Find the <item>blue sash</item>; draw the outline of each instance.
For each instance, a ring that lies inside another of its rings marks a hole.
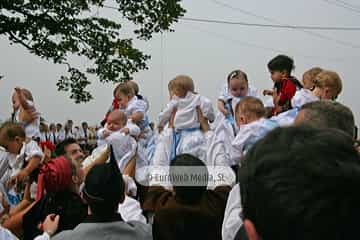
[[[177,155],[177,148],[181,139],[182,135],[182,133],[187,132],[194,132],[200,130],[200,128],[198,127],[196,128],[190,128],[178,130],[173,129],[173,141],[171,150],[170,161],[172,161]]]

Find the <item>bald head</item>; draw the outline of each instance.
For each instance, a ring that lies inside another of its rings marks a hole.
[[[107,119],[107,128],[111,131],[117,131],[121,129],[125,126],[127,122],[127,118],[126,114],[122,111],[117,110],[113,110],[109,115]]]

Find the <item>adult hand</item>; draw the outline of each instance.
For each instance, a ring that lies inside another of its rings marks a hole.
[[[209,124],[207,119],[204,117],[202,112],[200,106],[197,106],[196,108],[197,114],[201,129],[202,129],[202,131],[206,133],[207,132],[210,130]]]
[[[59,220],[60,216],[55,214],[49,214],[46,218],[42,225],[43,227],[43,231],[47,233],[48,233],[49,236],[53,236],[53,234],[57,231],[59,223]]]
[[[174,108],[171,114],[168,127],[170,128],[174,128],[174,121],[176,114],[177,108]]]

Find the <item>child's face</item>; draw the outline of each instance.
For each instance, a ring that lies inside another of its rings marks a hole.
[[[7,150],[9,152],[13,154],[19,154],[23,146],[23,142],[26,140],[18,136],[17,136],[12,140],[7,141],[6,146],[4,146]]]
[[[332,100],[336,99],[337,96],[334,96],[330,88],[326,87],[320,87],[316,86],[313,91],[313,94],[318,97],[321,99],[319,100]]]
[[[313,83],[310,75],[308,74],[303,74],[302,83],[304,88],[308,89],[312,89],[314,87],[314,83]]]
[[[106,128],[111,131],[112,131],[112,132],[121,130],[124,126],[123,122],[122,124],[122,119],[120,117],[116,116],[109,115],[107,122],[107,124]]]
[[[16,111],[20,106],[20,102],[16,93],[15,92],[12,96],[12,105],[14,110]]]
[[[128,102],[132,99],[129,96],[124,94],[120,92],[119,91],[116,95],[116,97],[119,101],[120,108],[126,108],[128,104]]]
[[[271,78],[275,84],[275,82],[281,82],[284,78],[288,77],[286,71],[281,71],[275,70],[277,71],[271,71],[270,69]]]
[[[236,124],[239,128],[242,125],[246,124],[246,117],[244,113],[239,109],[238,108],[235,114],[235,118]]]
[[[237,97],[243,97],[247,96],[248,92],[248,84],[245,79],[234,78],[230,80],[229,85],[229,90],[232,96]]]

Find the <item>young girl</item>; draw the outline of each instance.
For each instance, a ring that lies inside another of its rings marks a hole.
[[[252,96],[257,97],[257,91],[254,89],[249,87],[247,75],[246,73],[240,70],[234,70],[228,75],[227,79],[227,83],[221,93],[219,97],[217,102],[218,110],[226,116],[231,113],[229,106],[225,106],[229,103],[229,101],[233,99],[238,102],[241,98],[248,96]]]
[[[274,116],[280,113],[291,109],[291,100],[296,92],[297,88],[301,89],[302,87],[301,83],[295,78],[291,76],[291,73],[294,68],[294,61],[290,57],[283,55],[279,55],[274,58],[268,63],[268,68],[271,75],[271,79],[273,80],[274,84],[274,90],[264,90],[263,93],[265,95],[269,95],[273,97],[273,102],[274,106],[272,110],[272,115]]]
[[[16,86],[15,91],[12,97],[13,111],[14,109],[12,121],[21,123],[25,129],[26,137],[34,139],[40,137],[40,129],[39,131],[40,123],[40,114],[36,111],[33,97],[30,91],[26,89],[22,89]]]

